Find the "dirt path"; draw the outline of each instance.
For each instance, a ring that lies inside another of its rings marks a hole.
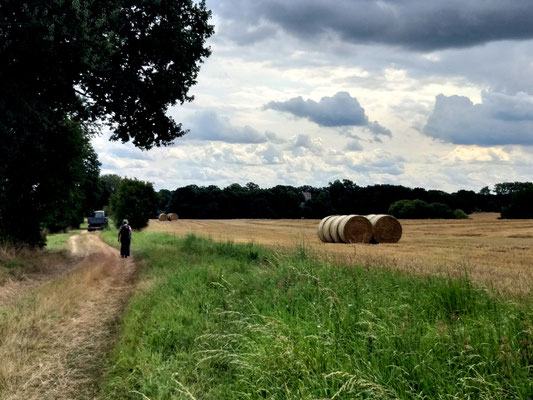
[[[99,390],[98,383],[101,377],[104,357],[111,348],[116,332],[116,324],[131,293],[134,286],[136,268],[132,260],[120,258],[118,251],[103,242],[98,233],[84,233],[70,237],[69,245],[73,255],[78,259],[71,271],[31,291],[31,297],[35,296],[35,302],[27,304],[21,299],[9,307],[7,316],[22,310],[24,318],[17,317],[16,323],[6,325],[6,337],[0,340],[0,358],[11,357],[10,363],[4,363],[0,368],[0,389],[5,388],[0,394],[1,399],[96,399]]]

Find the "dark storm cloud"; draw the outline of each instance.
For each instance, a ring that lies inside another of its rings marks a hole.
[[[293,35],[305,40],[311,40],[315,37],[332,33],[352,43],[381,43],[400,46],[423,51],[457,47],[467,47],[497,40],[516,39],[527,39],[533,37],[533,6],[530,0],[515,0],[511,1],[493,0],[384,0],[380,1],[358,0],[339,0],[332,2],[321,0],[223,0],[212,4],[212,8],[223,18],[223,24],[227,23],[226,35],[239,42],[250,41],[242,37],[248,33],[251,40],[265,38],[272,34],[272,26],[276,26]],[[270,35],[263,35],[268,31]]]
[[[358,126],[366,128],[376,135],[392,136],[390,132],[376,122],[369,122],[364,110],[359,103],[356,98],[350,96],[349,92],[339,92],[332,97],[322,97],[319,102],[310,99],[305,100],[300,96],[284,102],[269,102],[264,108],[289,113],[299,118],[304,118],[324,127],[343,127]]]
[[[533,145],[533,96],[522,93],[512,96],[496,93],[483,92],[481,104],[473,104],[469,98],[461,96],[445,96],[441,94],[436,97],[435,106],[423,130],[426,135],[456,144],[488,146],[495,145]]]

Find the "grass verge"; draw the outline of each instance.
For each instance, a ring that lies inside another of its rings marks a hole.
[[[519,303],[494,296],[474,286],[467,277],[461,279],[421,278],[390,270],[348,267],[315,261],[302,246],[292,253],[282,254],[251,245],[214,242],[192,236],[182,239],[159,233],[136,233],[132,243],[134,257],[145,264],[141,276],[146,288],[133,298],[122,322],[122,330],[107,376],[102,397],[109,399],[366,399],[531,399],[533,395],[533,313],[530,299]],[[102,234],[111,243],[116,240],[112,230]]]
[[[28,275],[45,273],[59,264],[67,262],[68,257],[67,253],[63,251],[50,251],[38,249],[24,248],[20,249],[8,244],[0,244],[0,287],[10,281],[23,281]],[[60,250],[59,246],[56,250]]]

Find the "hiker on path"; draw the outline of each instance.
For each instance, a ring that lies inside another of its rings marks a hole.
[[[118,234],[118,240],[121,244],[121,257],[125,258],[130,256],[130,250],[131,238],[132,230],[128,223],[128,220],[124,219],[122,225],[119,229]]]

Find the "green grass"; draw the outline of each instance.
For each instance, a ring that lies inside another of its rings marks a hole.
[[[46,240],[46,249],[51,250],[63,250],[67,249],[68,245],[68,239],[72,236],[81,232],[82,232],[81,229],[72,230],[65,233],[61,233],[51,234],[47,235]]]
[[[46,237],[46,248],[49,250],[63,250],[67,249],[68,245],[68,239],[72,236],[76,234],[80,233],[88,227],[87,219],[84,219],[83,223],[81,224],[79,229],[74,229],[64,233],[48,234]]]
[[[215,242],[191,236],[180,240],[167,234],[135,233],[132,244],[133,255],[143,266],[140,278],[146,288],[133,298],[122,322],[121,335],[110,363],[102,396],[107,399],[393,399],[533,399],[533,313],[530,299],[518,303],[494,296],[476,287],[466,277],[458,280],[413,277],[391,270],[358,268],[317,263],[302,247],[290,254],[279,254],[257,246]],[[111,243],[115,243],[115,232],[111,230],[102,234]]]

